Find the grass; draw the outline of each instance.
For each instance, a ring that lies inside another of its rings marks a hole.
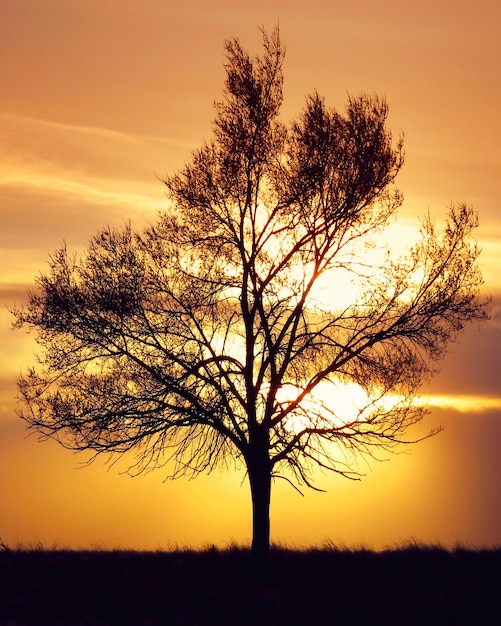
[[[379,552],[364,548],[350,549],[328,545],[319,549],[297,550],[273,547],[271,572],[266,583],[254,580],[251,574],[249,551],[244,548],[142,552],[115,550],[73,551],[61,549],[46,550],[42,547],[9,549],[5,544],[0,554],[0,626],[44,625],[101,626],[112,624],[123,626],[154,626],[164,624],[179,626],[226,625],[245,626],[302,625],[425,625],[495,624],[500,612],[501,549],[454,549],[411,544]]]

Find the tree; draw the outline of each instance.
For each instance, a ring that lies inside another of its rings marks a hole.
[[[91,240],[83,256],[70,255],[64,247],[51,256],[49,273],[40,277],[27,305],[16,310],[16,326],[34,330],[41,349],[38,365],[19,380],[22,418],[44,437],[53,437],[69,448],[113,455],[135,452],[132,472],[163,466],[170,476],[214,470],[216,466],[236,464],[245,468],[249,479],[253,506],[253,553],[258,560],[268,557],[270,536],[269,508],[272,479],[283,477],[297,485],[313,486],[313,471],[319,466],[350,478],[360,477],[352,461],[357,454],[375,456],[409,440],[407,430],[421,420],[427,408],[416,400],[420,387],[466,322],[485,318],[476,246],[469,236],[478,222],[474,211],[464,205],[452,206],[444,231],[438,230],[429,216],[423,220],[420,240],[400,259],[379,243],[376,261],[371,250],[400,207],[403,198],[393,184],[403,162],[403,140],[394,141],[386,125],[388,110],[385,100],[375,96],[349,97],[344,114],[329,108],[317,93],[309,96],[299,117],[287,126],[281,121],[283,49],[277,29],[270,35],[263,32],[264,53],[252,59],[235,38],[226,42],[226,80],[222,100],[215,105],[214,138],[194,153],[185,168],[165,180],[170,205],[154,224],[135,234],[129,224],[119,229],[106,227]],[[357,395],[351,412],[340,412],[331,389]],[[343,301],[341,285],[348,281],[357,288],[350,304]]]

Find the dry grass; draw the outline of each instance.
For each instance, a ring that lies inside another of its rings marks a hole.
[[[46,550],[42,547],[9,549],[5,544],[0,554],[0,626],[43,625],[101,626],[112,624],[123,626],[153,626],[164,624],[183,626],[219,625],[268,626],[282,624],[308,626],[324,624],[355,625],[449,625],[494,623],[490,615],[500,615],[501,549],[480,550],[458,548],[450,551],[440,547],[412,544],[382,552],[362,548],[353,550],[332,546],[301,551],[274,547],[272,554],[272,571],[267,583],[259,583],[252,579],[248,549],[235,547],[219,550],[155,552]]]

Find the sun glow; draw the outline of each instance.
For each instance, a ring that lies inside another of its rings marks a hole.
[[[364,421],[376,410],[390,411],[402,400],[398,395],[370,396],[360,385],[351,382],[331,381],[323,381],[301,400],[299,409],[287,418],[287,428],[297,433],[306,428],[315,426],[319,420],[324,421],[323,427],[328,423],[335,427],[341,427],[350,423]],[[294,385],[283,385],[277,394],[277,401],[285,408],[298,399],[303,391]]]
[[[407,220],[403,220],[389,225],[383,232],[373,234],[370,243],[363,245],[354,245],[334,259],[336,266],[320,275],[316,280],[310,296],[310,306],[321,310],[342,311],[353,305],[364,301],[380,281],[384,279],[385,268],[390,260],[395,263],[398,259],[405,258],[411,248],[419,240],[419,229],[417,223]],[[408,278],[408,289],[400,295],[399,300],[403,301],[412,298],[413,291],[419,287],[425,277],[424,268],[417,268]]]

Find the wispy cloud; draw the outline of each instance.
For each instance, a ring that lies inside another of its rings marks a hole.
[[[41,192],[48,194],[77,198],[89,203],[146,210],[151,209],[157,210],[162,201],[162,190],[154,172],[163,169],[166,154],[176,149],[176,143],[164,138],[137,136],[103,128],[69,125],[4,113],[0,113],[0,187],[5,189]]]
[[[0,186],[7,187],[21,187],[25,190],[30,189],[43,192],[48,194],[63,195],[67,197],[73,196],[83,201],[95,204],[101,204],[107,206],[119,206],[125,209],[129,208],[145,210],[158,210],[161,205],[161,195],[155,198],[151,194],[129,191],[120,191],[122,181],[116,180],[106,180],[83,176],[78,179],[68,177],[61,173],[47,171],[42,168],[38,171],[32,167],[27,167],[5,170],[0,175]]]
[[[89,137],[94,140],[99,139],[116,143],[120,142],[135,145],[149,143],[188,150],[194,147],[189,143],[167,137],[141,134],[134,134],[96,126],[70,124],[12,113],[7,111],[0,111],[0,122],[4,130],[2,134],[7,135],[7,129],[16,130],[23,128],[31,132],[58,135]]]
[[[494,328],[498,328],[501,329],[501,305],[495,305],[490,312],[490,318],[489,322]]]
[[[501,397],[497,396],[481,395],[447,395],[433,395],[427,396],[424,400],[430,407],[434,407],[442,409],[451,409],[463,413],[477,413],[491,411],[501,411]]]

